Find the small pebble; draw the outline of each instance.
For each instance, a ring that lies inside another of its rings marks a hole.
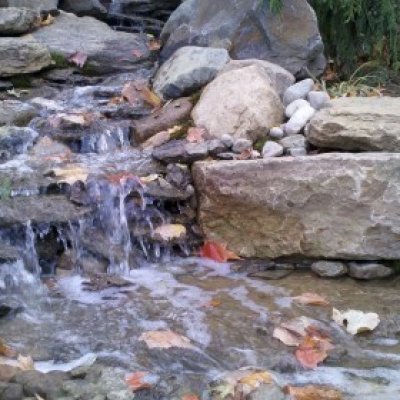
[[[221,138],[221,141],[227,148],[231,148],[233,145],[233,140],[232,136],[228,134],[223,134]]]
[[[327,106],[330,102],[330,98],[329,94],[324,91],[311,91],[308,95],[307,97],[309,102],[314,109],[319,110],[322,108]]]
[[[349,275],[354,278],[362,280],[380,279],[389,277],[394,274],[393,269],[379,263],[364,263],[351,262],[349,265]]]
[[[306,148],[292,148],[288,149],[288,155],[292,156],[293,157],[298,157],[305,156],[307,155],[307,151]]]
[[[283,98],[283,102],[285,106],[289,105],[289,104],[298,99],[304,99],[307,97],[308,93],[312,91],[314,87],[314,81],[311,79],[307,79],[300,81],[295,84],[290,86],[285,92]]]
[[[269,133],[269,137],[273,139],[282,139],[285,135],[284,130],[280,127],[272,127]]]
[[[283,155],[284,149],[282,145],[278,143],[271,141],[267,141],[264,145],[264,146],[262,150],[262,154],[263,158],[278,157],[282,155]]]
[[[316,274],[321,277],[326,278],[336,278],[341,277],[347,275],[348,271],[347,267],[344,263],[337,261],[317,261],[311,265],[311,270]]]
[[[297,99],[288,105],[285,110],[285,114],[287,118],[291,118],[296,111],[302,107],[306,106],[310,106],[310,104],[307,100],[303,99]]]
[[[313,117],[316,111],[315,109],[308,105],[307,105],[298,109],[292,116],[285,126],[285,133],[288,135],[294,135],[300,133],[302,129],[306,126],[307,122]]]

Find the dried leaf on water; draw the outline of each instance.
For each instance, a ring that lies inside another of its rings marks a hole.
[[[343,398],[342,393],[334,389],[325,386],[307,385],[309,386],[300,387],[286,386],[284,391],[291,396],[291,400],[342,400]]]
[[[342,312],[334,308],[333,307],[332,319],[341,326],[344,326],[348,333],[355,335],[360,333],[373,331],[380,323],[379,315],[375,313],[365,313],[361,311],[357,310],[349,310]]]
[[[200,256],[204,258],[208,258],[214,260],[214,261],[223,263],[229,260],[237,260],[241,258],[233,252],[227,249],[226,244],[221,244],[217,242],[211,241],[206,241],[200,249]]]
[[[324,297],[314,293],[307,292],[295,297],[293,297],[293,300],[297,303],[305,305],[326,306],[330,304],[328,300]]]
[[[279,340],[287,346],[296,347],[301,343],[301,337],[290,331],[284,328],[280,327],[276,327],[273,332],[273,337]]]
[[[204,307],[208,308],[212,308],[219,307],[222,303],[221,299],[215,298],[211,299],[211,300],[204,304]]]
[[[149,88],[145,83],[139,82],[129,82],[124,85],[121,93],[124,98],[132,105],[136,105],[143,101],[148,104],[155,108],[160,108],[162,103],[160,98],[152,91]]]
[[[303,338],[307,335],[307,330],[311,325],[312,321],[306,317],[302,316],[303,317],[298,317],[283,323],[279,327],[275,328],[273,333],[273,337],[278,339],[285,344],[289,346],[297,346],[301,343]]]
[[[83,68],[87,61],[88,56],[86,53],[79,51],[77,51],[68,57],[68,61],[74,64],[80,68]]]
[[[77,166],[72,166],[65,168],[54,168],[50,173],[50,175],[56,177],[58,183],[66,183],[72,186],[76,181],[86,182],[88,175],[87,171],[81,167]]]
[[[142,371],[138,371],[128,375],[125,380],[127,384],[134,392],[139,390],[148,389],[152,387],[151,380],[147,380],[150,376],[149,372]]]
[[[179,239],[185,236],[186,234],[186,227],[180,224],[166,224],[160,226],[155,229],[154,234],[154,238],[165,241],[170,241],[174,239]]]
[[[139,340],[144,341],[150,349],[155,348],[160,348],[167,349],[175,347],[178,348],[194,349],[195,348],[191,343],[189,339],[182,335],[176,333],[170,330],[165,330],[163,331],[152,331],[144,332],[139,338]]]
[[[33,360],[31,356],[27,356],[19,355],[17,359],[17,367],[24,371],[30,370],[34,370],[35,369]]]

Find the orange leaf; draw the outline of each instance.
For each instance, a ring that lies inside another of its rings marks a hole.
[[[217,262],[221,262],[221,263],[225,262],[229,260],[236,260],[241,258],[234,253],[226,249],[226,245],[221,244],[217,242],[210,241],[206,241],[200,249],[200,256],[204,258],[209,258]]]
[[[147,382],[146,383],[146,379],[150,374],[147,372],[141,371],[137,371],[127,376],[125,380],[126,382],[133,391],[137,391],[151,388],[151,384]]]
[[[324,386],[319,386],[309,385],[302,387],[295,387],[289,386],[285,387],[284,391],[291,396],[292,400],[343,400],[342,394],[338,391],[334,389]]]
[[[127,99],[127,100],[131,105],[135,105],[143,101],[156,108],[159,108],[161,105],[161,101],[159,97],[147,87],[145,83],[137,82],[129,82],[124,85],[122,92],[122,96]]]
[[[87,54],[79,51],[78,51],[74,53],[68,58],[68,61],[76,65],[81,68],[83,68],[86,62],[88,57]]]
[[[326,306],[330,305],[329,304],[328,300],[326,298],[314,293],[304,293],[299,296],[293,297],[293,300],[297,303],[305,305]]]
[[[204,307],[208,308],[212,308],[219,307],[222,303],[222,301],[221,300],[217,298],[214,298],[205,304],[204,303]]]
[[[182,400],[200,400],[198,396],[193,394],[186,394],[188,395],[184,395],[182,398]]]
[[[312,336],[306,336],[300,344],[298,348],[295,353],[297,360],[306,368],[315,369],[319,363],[323,362],[328,356],[328,352],[335,347],[330,343],[329,339]]]

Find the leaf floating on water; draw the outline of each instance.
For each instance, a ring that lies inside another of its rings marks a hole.
[[[211,241],[206,241],[200,249],[200,256],[204,258],[208,258],[213,260],[217,262],[223,263],[229,260],[238,260],[241,258],[233,252],[227,249],[226,245],[221,244],[217,242]]]
[[[326,298],[314,293],[311,293],[307,292],[309,293],[304,293],[299,296],[293,297],[293,300],[297,303],[305,305],[326,306],[330,304]]]
[[[250,391],[250,392],[254,390],[263,384],[269,384],[273,382],[273,381],[272,377],[270,373],[266,371],[253,371],[255,372],[251,372],[243,377],[237,381],[241,384],[247,386],[246,392]]]
[[[152,383],[150,383],[154,380],[148,378],[152,375],[150,373],[143,371],[137,371],[127,376],[125,380],[128,385],[134,392],[139,390],[148,389],[152,387]]]
[[[275,328],[273,333],[273,337],[278,339],[288,346],[298,346],[301,342],[303,338],[307,335],[307,330],[311,325],[312,321],[306,317],[302,316],[302,317],[295,318],[286,322],[282,323],[279,327]]]
[[[27,356],[19,355],[17,359],[17,367],[24,371],[33,370],[35,369],[33,360],[31,356]]]
[[[204,304],[204,307],[209,308],[214,308],[219,307],[222,303],[222,301],[221,300],[217,298],[213,298],[208,302]]]
[[[273,337],[279,340],[287,346],[296,347],[301,343],[301,337],[290,331],[286,329],[281,327],[278,327],[274,329],[273,333]]]
[[[139,340],[144,341],[150,349],[155,348],[160,348],[167,349],[175,347],[177,348],[196,349],[191,343],[189,339],[185,337],[170,330],[166,330],[164,331],[152,331],[144,332],[139,338]]]
[[[88,172],[84,169],[78,166],[71,166],[66,168],[54,168],[50,173],[50,175],[56,177],[58,183],[66,183],[72,185],[78,181],[82,182],[86,182],[88,176]]]
[[[361,311],[357,310],[349,310],[342,312],[334,308],[332,315],[332,319],[341,326],[344,326],[348,333],[355,335],[360,333],[373,331],[380,323],[379,315],[375,313],[365,313]]]
[[[86,53],[79,51],[77,51],[68,57],[68,61],[74,64],[80,68],[83,68],[87,61],[88,56]]]
[[[289,386],[285,387],[284,391],[291,396],[291,400],[342,400],[343,398],[342,393],[334,389],[324,386],[307,385],[309,386],[297,387]]]
[[[153,92],[149,88],[146,84],[139,82],[129,82],[124,85],[122,91],[122,95],[130,104],[134,106],[143,101],[155,108],[160,108],[162,103],[160,98]]]
[[[186,227],[180,224],[164,224],[166,225],[162,225],[155,229],[154,233],[154,237],[157,239],[165,241],[170,241],[174,239],[179,239],[185,236],[186,234]]]

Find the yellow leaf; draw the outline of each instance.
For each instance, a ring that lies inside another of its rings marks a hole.
[[[71,185],[78,181],[85,182],[88,176],[88,172],[82,168],[78,166],[72,166],[65,168],[56,168],[51,171],[51,175],[57,178],[57,183],[66,183]]]
[[[329,304],[328,300],[326,298],[314,293],[304,293],[299,296],[293,297],[293,300],[297,303],[305,305],[326,306],[330,305]]]
[[[263,371],[259,372],[253,372],[241,378],[239,381],[240,384],[247,385],[251,387],[252,389],[256,389],[258,387],[262,384],[269,384],[273,382],[273,380],[271,374],[266,371]]]

